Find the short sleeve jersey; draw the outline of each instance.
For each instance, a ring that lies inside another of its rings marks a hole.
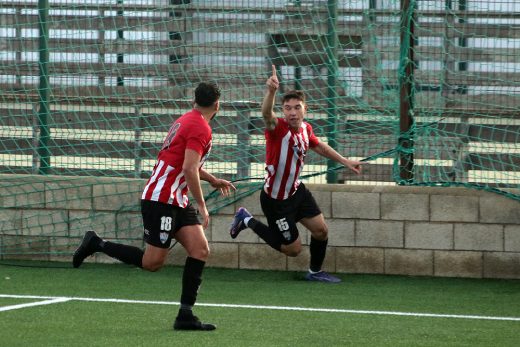
[[[192,149],[201,155],[200,167],[202,167],[210,152],[212,142],[212,132],[210,127],[201,113],[197,110],[193,110],[183,115],[173,123],[164,141],[151,175],[146,185],[142,194],[142,199],[170,204],[184,208],[188,205],[188,188],[182,168],[184,161],[186,149]]]
[[[300,183],[299,176],[303,169],[305,157],[309,148],[317,146],[319,141],[313,132],[312,127],[309,123],[304,122],[298,131],[291,129],[284,118],[278,118],[275,129],[265,131],[266,145],[266,177],[264,185],[264,190],[271,198],[281,200],[286,199],[295,193]]]

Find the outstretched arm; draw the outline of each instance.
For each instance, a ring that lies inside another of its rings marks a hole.
[[[200,179],[208,182],[213,188],[218,189],[219,189],[222,195],[224,196],[228,196],[231,192],[231,190],[236,190],[236,187],[229,181],[222,179],[216,177],[205,170],[201,168],[200,171]]]
[[[347,167],[355,173],[360,175],[362,168],[362,162],[348,159],[344,157],[327,144],[323,142],[319,142],[317,146],[310,148],[320,155],[327,158],[335,161]]]
[[[265,125],[267,130],[272,130],[276,127],[277,121],[276,116],[273,109],[274,107],[276,91],[277,91],[279,87],[279,83],[276,72],[276,69],[274,65],[272,65],[272,75],[267,79],[266,84],[267,87],[263,101],[261,110]]]

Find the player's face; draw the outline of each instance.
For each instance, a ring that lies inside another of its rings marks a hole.
[[[301,127],[306,110],[306,105],[300,100],[294,98],[288,100],[284,102],[283,106],[283,111],[286,120],[291,128],[297,130]]]

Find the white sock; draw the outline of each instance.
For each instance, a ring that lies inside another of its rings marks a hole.
[[[251,216],[249,217],[244,218],[244,223],[247,227],[248,225],[248,221],[249,223],[250,219],[254,218]]]
[[[316,272],[315,272],[310,269],[308,269],[308,272],[312,274],[315,274],[321,272],[321,270]]]

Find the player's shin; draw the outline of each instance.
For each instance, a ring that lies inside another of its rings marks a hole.
[[[182,280],[182,291],[180,303],[181,303],[181,310],[185,310],[190,311],[194,304],[195,304],[199,288],[202,281],[202,274],[205,264],[205,262],[191,257],[187,257],[184,268]]]
[[[251,218],[248,223],[248,227],[252,229],[256,234],[270,246],[277,251],[281,251],[281,245],[282,245],[279,234],[273,231],[267,226],[254,218]]]
[[[324,240],[318,240],[311,236],[310,249],[310,270],[314,272],[320,271],[326,254],[326,250],[328,242],[328,239]]]
[[[100,245],[100,251],[113,258],[115,258],[127,264],[134,265],[138,267],[142,268],[142,261],[144,253],[141,249],[136,247],[112,242],[108,241],[102,241]]]

